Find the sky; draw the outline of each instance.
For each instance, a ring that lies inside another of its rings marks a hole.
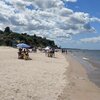
[[[100,5],[100,0],[0,0],[0,29],[2,30],[6,29],[4,28],[8,26],[12,29],[10,30],[21,33],[27,33],[31,35],[35,34],[39,36],[45,37],[49,39],[54,40],[57,45],[66,48],[73,48],[92,49],[100,49],[100,13],[99,9],[100,9],[99,3]]]

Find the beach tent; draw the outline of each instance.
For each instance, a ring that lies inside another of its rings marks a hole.
[[[48,46],[44,49],[46,50],[50,50],[50,48],[52,47]]]
[[[16,45],[18,46],[16,47],[21,48],[28,48],[32,47],[24,43],[20,43]]]

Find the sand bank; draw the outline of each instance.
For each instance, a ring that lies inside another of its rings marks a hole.
[[[58,53],[56,54],[56,58],[50,58],[46,57],[44,53],[39,53],[41,52],[35,53],[30,53],[30,57],[33,59],[28,61],[22,60],[17,59],[17,54],[18,50],[13,48],[7,47],[0,47],[0,100],[57,100],[57,99],[61,93],[62,93],[67,81],[64,74],[68,65],[68,63],[62,54]]]
[[[66,86],[63,92],[59,97],[58,100],[99,100],[100,98],[100,88],[96,86],[93,82],[90,81],[88,77],[87,72],[84,67],[83,65],[82,65],[69,54],[67,56],[67,60],[69,63],[69,67],[66,69],[68,69],[65,74],[66,74],[67,81],[69,81],[68,85],[67,83]]]

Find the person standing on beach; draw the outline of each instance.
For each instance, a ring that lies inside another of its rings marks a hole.
[[[68,52],[66,48],[66,50],[66,55]]]

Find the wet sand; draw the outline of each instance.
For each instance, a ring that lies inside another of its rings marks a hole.
[[[58,100],[99,100],[100,98],[100,88],[97,87],[93,82],[89,80],[87,72],[83,65],[81,64],[76,60],[69,54],[67,56],[67,61],[69,62],[69,66],[68,69],[65,74],[66,75],[66,79],[69,79],[66,81],[69,81],[69,83],[67,83],[65,88],[63,92],[59,97]]]

